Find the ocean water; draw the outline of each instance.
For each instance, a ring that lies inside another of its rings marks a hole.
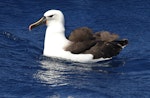
[[[66,1],[48,0],[2,0],[0,3],[0,98],[150,98],[150,29],[150,0],[64,0]],[[45,32],[46,26],[42,26],[37,28],[30,32],[28,29],[29,25],[42,17],[44,12],[50,9],[58,9],[64,12],[66,23],[66,36],[68,36],[72,30],[78,27],[85,26],[92,28],[95,32],[98,31],[105,30],[119,34],[121,38],[126,38],[129,40],[129,44],[118,56],[113,58],[112,60],[90,64],[84,64],[66,61],[61,60],[52,58],[45,57],[42,55]]]

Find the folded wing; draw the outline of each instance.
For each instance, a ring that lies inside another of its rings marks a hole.
[[[124,39],[119,40],[119,36],[116,34],[111,33],[107,31],[103,31],[94,33],[93,32],[92,30],[86,27],[81,27],[83,28],[78,28],[71,32],[71,33],[68,39],[73,43],[69,45],[66,49],[66,51],[70,51],[75,54],[92,54],[94,57],[94,59],[103,58],[110,58],[117,55],[122,49],[122,47],[126,46],[128,44],[128,40]]]

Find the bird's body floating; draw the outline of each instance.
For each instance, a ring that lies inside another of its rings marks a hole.
[[[116,34],[115,34],[105,31],[95,33],[94,34],[92,30],[86,27],[84,27],[78,28],[71,32],[71,33],[68,39],[65,36],[64,20],[64,16],[61,11],[57,10],[48,10],[41,19],[35,23],[34,23],[29,26],[29,30],[31,30],[33,28],[45,23],[47,26],[45,37],[44,48],[43,55],[50,57],[54,57],[61,58],[78,62],[96,62],[111,59],[112,57],[117,55],[122,49],[122,48],[126,46],[128,42],[129,41],[125,39],[119,40],[118,38],[120,37]]]

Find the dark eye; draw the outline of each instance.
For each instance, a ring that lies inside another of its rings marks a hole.
[[[55,15],[51,15],[49,17],[51,18]]]

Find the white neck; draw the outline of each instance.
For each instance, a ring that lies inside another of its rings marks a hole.
[[[44,55],[51,55],[56,54],[57,51],[64,51],[64,48],[69,44],[69,40],[67,40],[64,33],[65,33],[65,31],[64,24],[59,22],[51,22],[50,25],[48,25],[45,36],[44,51]]]

